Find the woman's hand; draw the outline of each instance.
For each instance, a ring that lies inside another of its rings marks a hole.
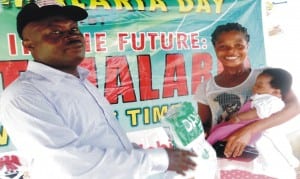
[[[251,125],[247,125],[249,126],[245,126],[245,127],[238,130],[232,134],[226,139],[227,141],[227,143],[225,147],[224,154],[227,158],[232,157],[237,157],[241,155],[242,155],[243,151],[247,144],[248,145],[251,139],[253,133],[252,132]]]

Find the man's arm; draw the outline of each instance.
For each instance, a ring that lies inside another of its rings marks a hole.
[[[134,149],[129,151],[124,148],[110,146],[95,146],[87,142],[79,142],[81,136],[69,127],[65,125],[65,121],[62,118],[56,111],[52,104],[36,91],[24,91],[24,95],[14,96],[16,95],[10,95],[1,99],[0,112],[1,119],[11,138],[16,147],[21,149],[30,157],[36,157],[43,160],[43,167],[47,166],[51,166],[51,171],[55,173],[56,171],[63,172],[67,177],[90,178],[132,178],[132,176],[138,176],[139,179],[157,172],[165,172],[167,169],[176,171],[183,175],[187,169],[194,169],[194,164],[189,158],[195,154],[186,151],[176,150],[153,149],[141,150]],[[105,140],[105,133],[104,132],[101,140]],[[181,161],[180,165],[174,162]]]

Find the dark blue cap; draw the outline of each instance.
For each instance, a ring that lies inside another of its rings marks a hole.
[[[87,11],[77,6],[68,5],[66,6],[52,5],[48,5],[40,7],[36,4],[34,3],[30,3],[26,5],[20,10],[20,11],[17,16],[17,31],[19,35],[20,38],[23,39],[22,34],[22,32],[24,28],[28,23],[38,21],[49,17],[56,16],[63,16],[75,21],[79,21],[84,19],[88,16]]]

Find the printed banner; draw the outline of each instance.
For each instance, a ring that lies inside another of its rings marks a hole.
[[[81,65],[89,69],[91,73],[89,79],[109,101],[113,105],[117,119],[127,132],[135,132],[158,127],[160,119],[170,106],[179,102],[188,101],[195,103],[193,95],[198,85],[220,71],[222,67],[218,64],[211,41],[210,35],[216,26],[229,22],[238,22],[249,29],[250,37],[249,63],[255,68],[265,65],[265,56],[261,9],[261,0],[255,0],[135,0],[103,0],[99,1],[95,0],[57,0],[56,2],[62,5],[75,5],[87,9],[89,17],[79,23],[80,29],[84,34],[86,41],[86,58]],[[4,89],[26,69],[28,60],[32,60],[29,51],[23,48],[16,31],[16,16],[21,7],[25,5],[30,0],[3,0],[1,5],[0,16],[1,27],[0,32],[0,69],[2,82],[0,89]],[[0,131],[0,152],[5,152],[13,150],[13,145],[2,125]]]

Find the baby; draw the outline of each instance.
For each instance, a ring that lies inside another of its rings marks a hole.
[[[282,99],[283,96],[286,95],[291,88],[292,82],[292,77],[290,73],[285,70],[278,68],[267,68],[260,73],[257,78],[255,84],[253,88],[253,94],[247,102],[242,106],[238,112],[230,117],[229,121],[221,123],[212,128],[209,133],[207,140],[210,144],[214,144],[218,141],[226,140],[229,135],[235,131],[254,121],[269,117],[271,115],[283,109],[285,105]],[[261,134],[257,134],[252,137],[250,144],[252,144],[258,139]]]

